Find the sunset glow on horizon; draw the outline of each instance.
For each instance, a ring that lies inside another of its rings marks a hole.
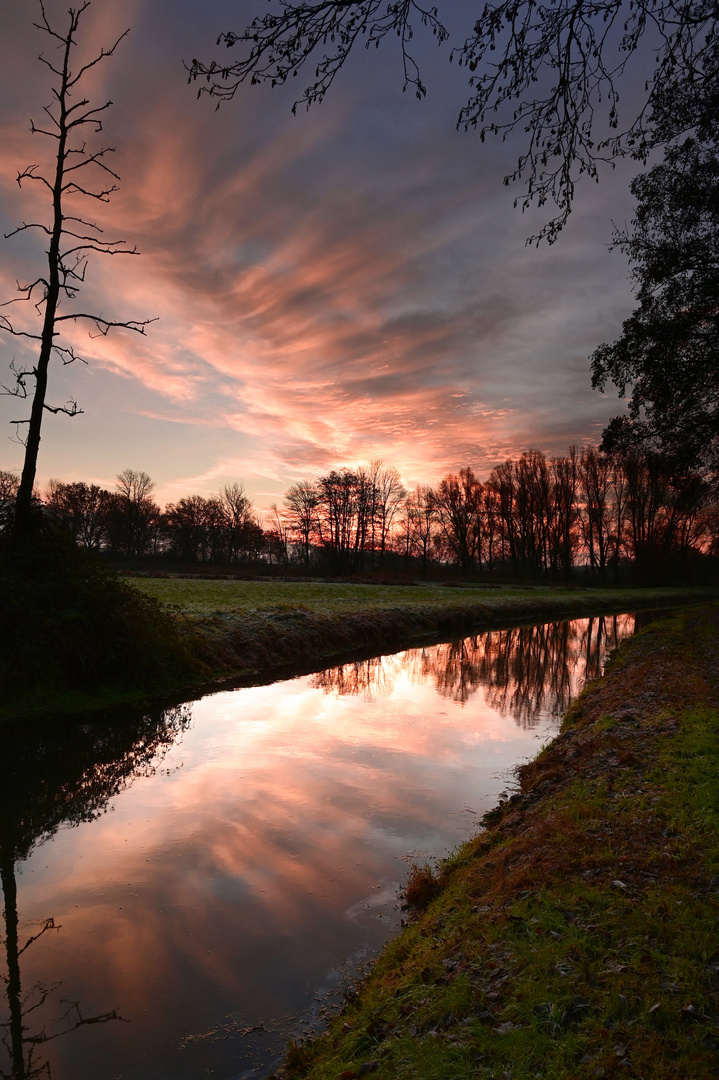
[[[77,307],[121,319],[155,319],[144,337],[122,331],[97,339],[78,323],[70,337],[89,365],[51,366],[50,404],[77,398],[83,416],[45,416],[38,480],[91,481],[112,488],[116,474],[129,466],[151,474],[160,503],[243,481],[259,510],[279,501],[289,485],[331,469],[379,459],[398,468],[406,486],[433,482],[467,464],[484,478],[494,465],[533,446],[550,454],[600,439],[601,429],[623,403],[591,391],[588,356],[599,343],[616,337],[633,304],[625,261],[607,250],[613,223],[632,216],[628,182],[637,167],[623,162],[598,185],[581,186],[568,227],[554,246],[528,247],[524,241],[543,218],[512,209],[520,188],[504,188],[501,178],[516,161],[516,148],[456,133],[455,120],[465,78],[432,43],[417,43],[429,94],[423,103],[401,93],[401,73],[393,44],[351,62],[322,106],[291,116],[292,88],[247,88],[218,110],[187,81],[181,62],[214,55],[217,33],[244,25],[263,6],[259,3],[93,0],[81,24],[79,56],[87,57],[131,27],[116,54],[94,70],[87,89],[100,101],[113,100],[100,141],[117,149],[112,162],[123,180],[108,206],[78,206],[78,212],[97,215],[106,235],[138,246],[140,257],[92,257]],[[48,41],[34,27],[35,0],[7,0],[1,49],[0,232],[48,216],[40,185],[16,185],[17,172],[31,162],[51,162],[52,144],[28,129],[51,98],[47,69],[36,60]],[[0,300],[14,299],[17,281],[31,281],[42,272],[43,244],[25,232],[0,243]],[[28,413],[28,403],[1,397],[0,469],[19,470],[23,460],[10,423]],[[9,383],[9,362],[30,363],[33,355],[21,338],[0,336],[0,382]],[[64,29],[67,9],[57,0],[47,0],[48,17]],[[11,312],[18,325],[30,325],[32,308],[15,303]],[[462,36],[461,4],[447,12]]]

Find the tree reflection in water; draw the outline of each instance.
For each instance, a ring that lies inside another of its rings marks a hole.
[[[9,1015],[0,1024],[7,1061],[0,1066],[0,1076],[9,1080],[26,1080],[51,1075],[48,1062],[42,1058],[41,1045],[86,1025],[121,1019],[115,1011],[84,1017],[78,1002],[57,1000],[55,1017],[47,1017],[52,999],[61,986],[37,984],[27,990],[22,990],[20,960],[23,953],[49,932],[60,930],[51,916],[22,933],[17,906],[16,868],[36,846],[48,839],[62,826],[76,826],[107,812],[108,802],[137,777],[150,774],[190,722],[189,708],[182,706],[115,722],[105,717],[80,723],[64,722],[3,727],[0,743],[0,876],[3,892],[5,933],[4,948],[6,971],[1,977],[5,985]]]
[[[488,704],[503,715],[511,715],[519,726],[526,729],[536,726],[543,715],[562,715],[585,682],[600,676],[608,653],[635,631],[635,615],[615,615],[491,631],[442,645],[410,650],[395,656],[378,657],[325,670],[313,678],[313,685],[327,692],[342,695],[364,695],[369,699],[389,694],[400,672],[417,683],[433,679],[440,695],[462,704],[483,688]]]
[[[396,658],[379,656],[323,670],[312,677],[312,685],[329,693],[334,693],[340,696],[354,696],[365,695],[369,700],[389,696],[394,688],[395,665],[387,662]]]

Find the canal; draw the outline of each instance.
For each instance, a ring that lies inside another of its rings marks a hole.
[[[411,862],[439,859],[478,829],[482,813],[513,788],[512,768],[530,758],[558,731],[559,719],[586,680],[600,674],[609,651],[634,630],[635,616],[625,615],[497,630],[446,644],[412,649],[273,684],[221,692],[171,709],[122,716],[4,727],[0,739],[0,861],[4,901],[0,1074],[22,1080],[51,1075],[54,1080],[234,1080],[265,1075],[287,1041],[316,1031],[340,1000],[345,983],[358,975],[400,924],[398,894]]]

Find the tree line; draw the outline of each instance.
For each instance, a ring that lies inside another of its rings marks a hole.
[[[454,566],[463,576],[494,575],[523,579],[568,579],[579,574],[597,582],[617,580],[629,567],[639,580],[684,575],[704,557],[719,555],[719,510],[712,485],[698,474],[675,475],[663,457],[639,450],[610,457],[589,446],[552,457],[534,449],[496,465],[483,483],[469,466],[444,476],[436,486],[418,485],[408,492],[397,469],[377,461],[353,468],[346,467],[291,485],[281,504],[261,518],[240,482],[227,485],[216,495],[190,494],[161,508],[153,498],[155,484],[145,472],[128,469],[117,475],[114,492],[89,483],[51,481],[39,501],[45,516],[83,548],[122,558],[162,557],[176,563],[233,566],[274,565],[342,576],[378,570],[403,568],[426,573]],[[8,472],[0,473],[0,505],[9,521],[19,478]]]
[[[420,563],[423,571],[440,564],[456,566],[463,575],[501,573],[520,578],[569,578],[579,568],[597,582],[619,577],[621,567],[628,565],[645,578],[676,570],[700,555],[717,554],[719,541],[717,507],[710,483],[697,474],[676,475],[662,456],[638,450],[610,458],[591,446],[550,457],[535,449],[497,465],[483,483],[469,466],[447,475],[434,487],[420,484],[410,493],[403,488],[397,470],[380,465],[335,471],[312,482],[302,482],[289,488],[283,510],[273,512],[307,568],[321,555],[335,572],[345,574],[382,565],[387,551]]]

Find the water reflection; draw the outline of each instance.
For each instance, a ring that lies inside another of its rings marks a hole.
[[[51,1075],[49,1063],[42,1055],[43,1045],[82,1027],[121,1019],[116,1010],[85,1017],[79,1002],[60,998],[61,982],[47,983],[38,981],[23,990],[20,958],[50,932],[61,931],[52,915],[36,921],[22,934],[18,909],[16,868],[36,846],[48,840],[61,826],[91,821],[106,810],[108,802],[136,777],[152,775],[163,755],[188,725],[191,717],[186,706],[152,715],[144,715],[115,726],[102,722],[34,727],[31,739],[23,728],[3,730],[3,750],[0,760],[0,878],[3,894],[5,976],[8,1017],[0,1026],[5,1033],[1,1041],[8,1055],[10,1071],[0,1070],[0,1076],[15,1080],[28,1080]]]
[[[348,957],[358,962],[381,946],[397,917],[394,901],[408,858],[440,856],[469,834],[477,815],[493,804],[510,768],[536,753],[537,742],[556,730],[555,716],[634,623],[626,617],[500,630],[447,645],[412,650],[273,685],[223,692],[160,715],[0,731],[0,864],[4,894],[6,994],[0,1074],[20,1080],[46,1075],[58,1080],[185,1080],[205,1075],[234,1079],[259,1064],[266,1069],[290,1033],[336,988]]]
[[[634,631],[635,615],[622,615],[517,627],[488,632],[438,646],[412,650],[391,656],[377,657],[328,669],[313,677],[313,685],[327,692],[341,695],[361,695],[367,700],[390,696],[400,671],[418,683],[432,679],[440,695],[463,705],[481,689],[490,705],[503,715],[511,715],[522,728],[534,728],[543,714],[561,715],[566,711],[579,686],[600,675],[606,654]]]

